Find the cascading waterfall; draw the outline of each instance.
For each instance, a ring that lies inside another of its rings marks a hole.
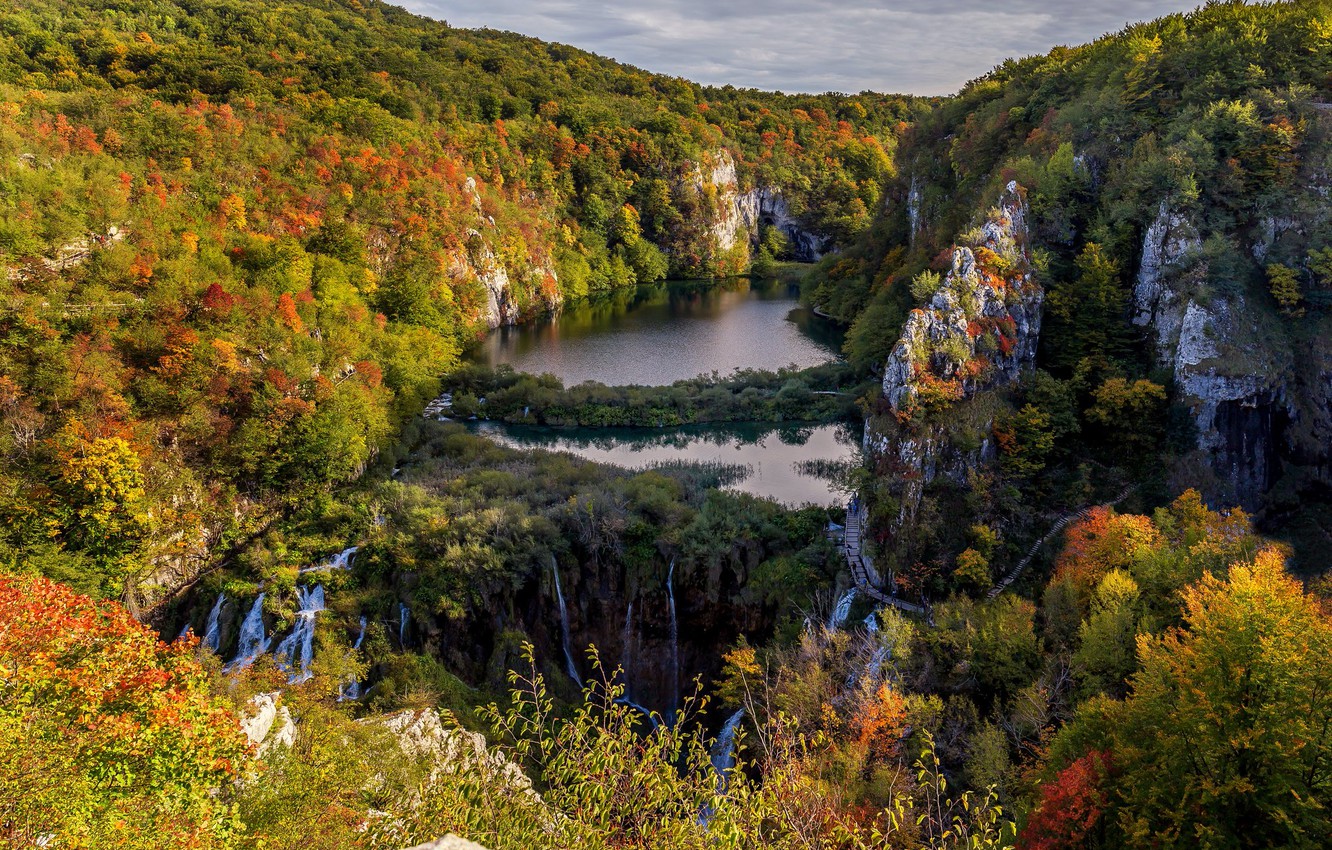
[[[407,632],[410,619],[410,608],[404,603],[400,602],[399,607],[399,639],[400,647],[405,649],[407,645]]]
[[[738,727],[744,716],[745,711],[742,707],[727,719],[720,732],[711,754],[711,764],[717,776],[718,788],[719,792],[724,792],[730,771],[734,769],[736,763],[735,748],[735,738]]]
[[[354,677],[347,684],[340,689],[338,701],[351,700],[359,700],[362,694],[360,681]],[[365,616],[361,616],[359,622],[359,633],[352,647],[353,651],[359,650],[366,633],[367,620]]]
[[[577,671],[571,647],[570,627],[565,600],[562,592],[556,559],[552,555],[551,565],[561,622],[563,652],[565,656],[567,674],[582,688],[583,682]]]
[[[327,570],[347,571],[351,569],[354,557],[359,547],[351,546],[334,555],[326,562],[310,567],[303,568],[299,572],[303,574],[311,571],[329,569]]]
[[[256,599],[241,625],[238,640],[238,648],[236,658],[223,669],[226,673],[248,668],[256,658],[266,652],[271,639],[265,635],[262,604],[266,594],[261,592]]]
[[[867,666],[866,674],[869,681],[873,682],[878,680],[881,674],[883,665],[891,655],[891,649],[888,647],[879,647],[873,654]]]
[[[675,566],[674,556],[670,562],[666,586],[667,592],[670,623],[669,634],[671,645],[671,700],[668,710],[670,725],[674,725],[677,707],[679,703],[679,660],[678,625],[676,603],[673,587],[673,574]]]
[[[206,629],[202,644],[216,654],[220,649],[220,636],[219,617],[226,598],[225,593],[220,593],[214,605],[210,611],[206,624]]]
[[[836,605],[830,617],[828,624],[828,630],[836,630],[842,628],[845,624],[849,616],[851,607],[854,601],[857,592],[854,587],[844,593]]]
[[[298,588],[299,607],[296,623],[291,633],[276,647],[275,656],[281,669],[291,673],[288,683],[295,684],[306,681],[313,675],[308,671],[312,660],[316,613],[325,610],[324,588],[320,584],[312,588]]]
[[[880,628],[877,609],[865,618],[864,623],[867,631],[870,635],[874,635],[878,633]]]

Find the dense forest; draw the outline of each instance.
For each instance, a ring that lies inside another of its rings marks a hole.
[[[1219,3],[998,67],[949,98],[784,94],[701,86],[509,33],[458,29],[367,0],[24,0],[0,13],[0,330],[0,838],[16,846],[403,848],[453,832],[491,848],[1317,848],[1332,834],[1332,590],[1325,575],[1332,432],[1332,3]],[[465,362],[480,335],[598,293],[668,278],[760,275],[796,259],[804,301],[847,328],[843,360],[814,368],[704,375],[663,387],[583,385]],[[467,427],[469,417],[559,428],[749,424],[788,440],[820,422],[864,423],[864,466],[831,470],[851,508],[791,507],[733,491],[728,464],[661,464],[633,471],[495,443]]]
[[[828,245],[847,244],[879,210],[898,126],[917,101],[875,95],[798,97],[706,88],[630,68],[569,48],[496,33],[459,31],[378,3],[24,3],[0,13],[0,181],[0,260],[8,270],[3,358],[4,560],[32,563],[78,587],[151,604],[292,504],[360,473],[439,389],[439,377],[477,333],[597,290],[677,275],[729,275],[791,251],[783,232],[753,220],[750,235],[733,207],[740,190],[780,194],[783,211]]]

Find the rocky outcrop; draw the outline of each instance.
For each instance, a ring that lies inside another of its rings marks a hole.
[[[249,701],[247,711],[241,718],[241,728],[251,744],[257,745],[259,754],[262,755],[275,746],[291,747],[295,743],[297,729],[288,709],[280,703],[281,692],[259,693]]]
[[[885,429],[875,429],[873,421],[866,430],[867,448],[877,452],[897,484],[899,528],[913,519],[926,487],[941,476],[963,480],[968,469],[994,460],[995,450],[990,434],[993,419],[982,412],[974,430],[979,440],[970,448],[959,448],[939,420],[940,411],[971,401],[987,391],[1013,383],[1034,364],[1042,316],[1043,291],[1031,275],[1026,251],[1027,213],[1022,188],[1010,182],[998,206],[954,253],[949,272],[925,304],[911,313],[885,366],[881,392],[888,406]]]
[[[492,777],[499,778],[510,790],[536,796],[530,779],[519,766],[501,754],[490,750],[483,735],[456,728],[445,728],[434,710],[408,710],[373,721],[381,723],[395,735],[402,751],[409,756],[427,761],[431,768],[431,778],[463,770],[475,770]]]
[[[449,834],[439,839],[415,846],[409,850],[487,850],[482,846],[453,834]]]
[[[500,258],[501,252],[496,248],[503,238],[493,218],[484,215],[479,193],[474,180],[468,177],[466,188],[472,200],[477,219],[477,226],[466,231],[463,246],[452,253],[448,270],[449,278],[461,283],[480,283],[484,289],[485,301],[474,320],[491,328],[514,324],[526,316],[558,310],[562,305],[562,295],[555,270],[549,259],[530,258],[518,269],[509,268]]]

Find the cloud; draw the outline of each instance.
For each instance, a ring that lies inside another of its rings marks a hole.
[[[1008,58],[1046,52],[1055,45],[1084,43],[1132,23],[1194,8],[1198,0],[1048,0],[847,0],[620,0],[612,3],[563,0],[401,0],[409,10],[463,27],[489,27],[566,43],[653,71],[685,77],[701,83],[802,92],[871,90],[920,94],[948,94]]]

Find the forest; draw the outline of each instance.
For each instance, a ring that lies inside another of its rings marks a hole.
[[[861,94],[794,95],[702,86],[510,33],[458,29],[373,0],[21,0],[0,13],[0,506],[0,837],[12,847],[405,848],[453,833],[493,850],[528,848],[1319,848],[1332,828],[1332,590],[1326,560],[1332,408],[1332,2],[1218,3],[997,67],[948,98]],[[594,293],[669,279],[769,275],[780,262],[811,309],[846,328],[843,358],[823,366],[710,374],[660,387],[578,384],[473,362],[467,351],[496,326],[527,322]],[[833,471],[851,507],[788,506],[735,491],[726,462],[620,468],[494,442],[474,432],[472,418],[558,429],[760,423],[779,430],[840,421],[864,428],[864,465]]]

